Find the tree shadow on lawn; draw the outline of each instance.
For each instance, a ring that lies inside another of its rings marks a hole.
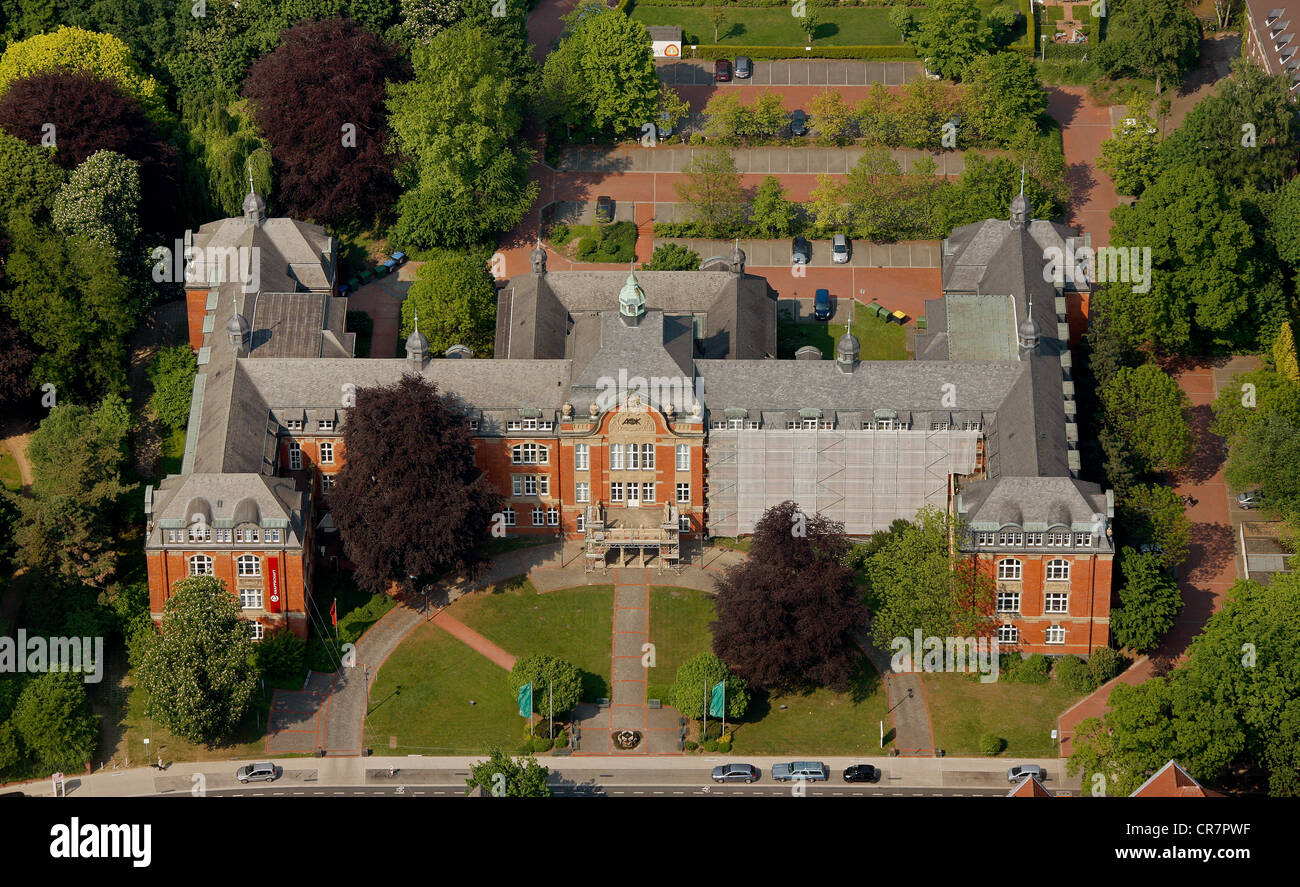
[[[580,669],[580,677],[582,685],[581,699],[585,702],[594,702],[598,699],[610,698],[611,689],[608,681],[604,676]]]

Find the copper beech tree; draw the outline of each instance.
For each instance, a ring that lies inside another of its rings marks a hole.
[[[728,569],[717,582],[717,620],[712,624],[714,652],[737,673],[753,684],[770,689],[800,689],[812,686],[846,687],[864,656],[852,637],[865,622],[867,614],[847,561],[851,546],[843,525],[817,515],[804,515],[793,501],[786,501],[767,510],[755,527],[747,560]]]
[[[356,567],[355,579],[361,587],[377,594],[412,575],[431,576],[450,571],[473,573],[484,564],[483,546],[502,500],[475,463],[472,437],[462,410],[450,396],[439,393],[435,385],[410,373],[392,386],[358,389],[342,435],[346,462],[328,496],[333,518],[339,528],[345,555]]]

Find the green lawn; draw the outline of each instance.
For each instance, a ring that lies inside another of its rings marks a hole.
[[[861,345],[860,360],[905,360],[909,357],[906,347],[906,328],[896,323],[884,321],[868,315],[858,306],[854,311],[853,332]],[[778,358],[793,360],[796,350],[807,345],[813,345],[822,351],[824,359],[834,360],[836,340],[845,333],[846,325],[839,323],[796,323],[783,314],[778,323]]]
[[[22,486],[21,475],[17,461],[13,457],[8,451],[0,452],[0,484],[12,492],[19,492]]]
[[[1059,714],[1083,696],[1067,690],[1053,679],[1042,685],[1015,683],[1003,680],[988,684],[968,679],[965,675],[928,673],[921,675],[932,722],[935,745],[950,755],[980,756],[979,737],[987,731],[1001,737],[1008,743],[1001,757],[1044,757],[1057,755],[1058,750],[1050,735]]]
[[[675,681],[678,668],[687,660],[699,654],[712,651],[712,636],[709,625],[715,617],[714,603],[711,595],[696,589],[653,585],[650,592],[650,624],[649,639],[655,646],[656,666],[648,670],[648,698],[666,699],[668,689]]]
[[[493,587],[490,591],[468,595],[457,601],[450,613],[516,657],[537,653],[549,653],[573,663],[582,671],[584,702],[610,697],[610,661],[612,650],[613,585],[582,586],[539,594],[528,580],[519,579]]]
[[[859,671],[849,690],[841,694],[820,688],[807,695],[780,695],[756,694],[744,719],[734,730],[733,755],[805,754],[810,755],[882,755],[893,745],[886,696],[880,676],[865,657]],[[886,744],[882,751],[880,744],[880,723],[883,719],[885,723]]]
[[[790,7],[758,8],[732,8],[726,10],[727,17],[718,30],[718,40],[714,40],[714,27],[709,18],[710,10],[701,8],[635,6],[631,17],[648,25],[677,25],[682,27],[686,44],[723,44],[755,46],[768,45],[787,46],[808,45],[801,19],[793,17]],[[889,24],[889,7],[855,7],[853,8],[820,10],[822,21],[815,33],[815,43],[829,45],[902,45],[900,32]]]

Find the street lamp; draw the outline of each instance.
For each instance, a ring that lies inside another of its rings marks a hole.
[[[1040,35],[1040,42],[1042,50],[1042,61],[1046,62],[1045,61],[1045,47],[1047,40],[1047,36],[1044,32],[1044,34]]]

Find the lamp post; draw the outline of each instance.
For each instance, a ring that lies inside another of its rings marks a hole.
[[[1045,62],[1045,47],[1047,40],[1047,36],[1045,33],[1040,36],[1041,51],[1042,53],[1041,59]]]

